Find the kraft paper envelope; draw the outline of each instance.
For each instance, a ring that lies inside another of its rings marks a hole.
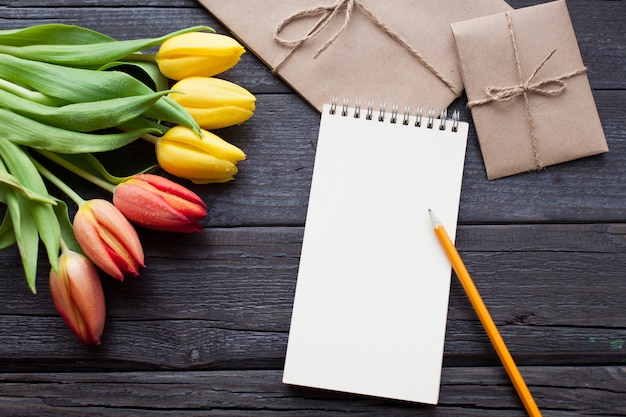
[[[555,1],[512,11],[451,24],[455,38],[469,106],[471,110],[489,180],[609,151],[566,5],[565,1]]]
[[[340,0],[240,0],[234,1],[212,0],[198,0],[244,44],[320,112],[323,104],[335,96],[374,102],[377,108],[382,101],[389,107],[395,103],[404,106],[441,109],[447,107],[463,90],[450,23],[509,10],[509,6],[502,0],[400,0],[391,1],[369,0],[344,1]],[[286,23],[277,35],[287,41],[301,38],[311,31],[319,20],[328,17],[328,24],[315,35],[303,42],[287,57],[292,48],[274,40],[274,31],[279,24]],[[348,3],[354,5],[348,21],[346,13]],[[316,57],[316,53],[329,41],[333,41]]]

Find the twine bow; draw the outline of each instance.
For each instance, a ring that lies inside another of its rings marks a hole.
[[[308,40],[316,36],[344,9],[344,22],[337,32],[314,54],[314,59],[318,57],[324,51],[343,33],[351,19],[353,11],[357,9],[364,13],[372,22],[393,40],[405,49],[426,68],[442,82],[457,96],[460,94],[457,87],[443,76],[440,72],[431,65],[413,48],[408,43],[381,20],[359,0],[337,0],[335,3],[327,6],[321,6],[296,12],[286,18],[276,26],[273,36],[275,41],[291,48],[279,61],[272,70],[276,72],[291,55],[294,52]],[[299,38],[289,40],[281,37],[280,32],[288,25],[299,19],[318,15],[322,15],[306,34]]]
[[[513,46],[520,83],[514,86],[504,87],[488,86],[485,91],[488,97],[482,99],[474,100],[467,103],[469,108],[493,102],[505,102],[519,96],[523,96],[532,141],[536,170],[544,167],[539,154],[538,147],[538,139],[536,135],[536,130],[531,111],[528,97],[529,93],[553,96],[561,94],[566,89],[566,84],[563,80],[567,79],[586,72],[586,67],[556,77],[533,83],[531,83],[537,74],[548,60],[552,58],[557,49],[553,49],[547,56],[536,68],[526,80],[522,71],[519,53],[510,13],[506,13],[509,31]],[[545,88],[551,85],[555,86],[555,88]]]

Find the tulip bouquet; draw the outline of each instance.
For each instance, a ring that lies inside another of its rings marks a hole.
[[[239,85],[214,77],[237,64],[245,49],[231,37],[217,34],[209,27],[192,27],[155,38],[118,41],[104,34],[77,26],[49,24],[21,29],[0,31],[0,203],[4,205],[0,234],[0,249],[17,246],[29,288],[35,294],[39,246],[43,244],[51,268],[49,276],[51,297],[62,318],[78,338],[87,344],[99,344],[105,321],[105,300],[98,270],[118,280],[137,275],[144,264],[144,253],[134,225],[169,232],[198,232],[204,230],[200,222],[207,214],[206,206],[199,196],[177,182],[149,172],[159,166],[169,174],[201,184],[231,181],[237,172],[237,162],[246,158],[242,150],[209,131],[242,123],[253,115],[256,97]],[[127,177],[118,177],[109,173],[97,157],[98,153],[119,149],[141,138],[155,144],[156,164]],[[85,199],[53,173],[51,165],[64,168],[111,192],[111,201],[99,198]],[[52,184],[68,197],[63,199],[49,193],[47,184]],[[67,201],[77,206],[72,221]]]

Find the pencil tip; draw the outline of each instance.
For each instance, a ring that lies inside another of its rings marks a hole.
[[[428,209],[429,214],[431,221],[433,227],[436,228],[442,225],[442,224],[431,209]]]

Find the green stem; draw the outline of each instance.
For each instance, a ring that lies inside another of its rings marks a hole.
[[[47,179],[58,188],[63,192],[71,199],[73,200],[76,205],[80,207],[85,201],[84,199],[57,177],[37,161],[30,157],[33,163],[37,169],[40,174]]]
[[[60,241],[60,248],[62,253],[64,253],[71,249],[69,247],[63,238],[61,236]]]
[[[21,97],[43,105],[53,106],[57,106],[62,105],[67,103],[61,100],[56,99],[45,95],[37,91],[33,91],[13,83],[4,79],[0,78],[0,89]]]
[[[156,62],[156,54],[155,54],[134,53],[127,56],[122,60],[127,61],[131,61],[150,62]]]
[[[100,187],[112,193],[114,192],[115,187],[116,186],[72,164],[66,160],[56,154],[56,153],[41,149],[36,149],[37,152],[54,162],[74,173],[87,180],[95,185]]]
[[[149,134],[146,134],[148,133],[142,135],[139,137],[155,145],[157,144],[160,138],[156,136]]]

